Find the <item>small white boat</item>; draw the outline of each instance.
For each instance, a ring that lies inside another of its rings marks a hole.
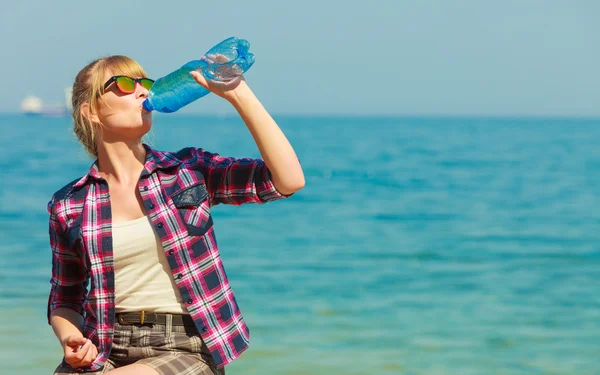
[[[54,105],[48,106],[43,104],[42,100],[38,97],[34,96],[27,96],[21,103],[21,112],[26,115],[37,115],[57,117],[68,116],[72,113],[72,104],[71,100],[72,96],[72,87],[67,87],[64,91],[64,104],[60,105]]]
[[[33,96],[27,96],[21,103],[21,110],[23,114],[30,115],[38,115],[42,114],[43,104],[41,99],[37,97]]]

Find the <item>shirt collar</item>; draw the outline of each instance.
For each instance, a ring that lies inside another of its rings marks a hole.
[[[174,153],[159,151],[154,149],[143,142],[143,145],[146,151],[146,158],[142,175],[148,175],[153,173],[158,169],[167,169],[179,165],[182,161],[176,157]],[[78,187],[85,184],[88,178],[102,179],[99,173],[98,164],[98,159],[96,159],[89,169],[87,174],[82,177],[73,187]]]

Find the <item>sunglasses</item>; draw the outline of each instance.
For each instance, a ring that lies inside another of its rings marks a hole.
[[[109,79],[104,85],[104,91],[114,82],[116,82],[116,85],[120,92],[127,94],[133,93],[135,91],[136,83],[138,83],[143,87],[148,90],[153,86],[154,80],[147,78],[133,78],[126,76],[114,76]]]

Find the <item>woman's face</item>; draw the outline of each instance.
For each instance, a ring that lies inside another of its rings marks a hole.
[[[102,125],[103,139],[107,141],[114,140],[122,140],[139,139],[150,130],[152,123],[152,113],[142,110],[142,104],[148,95],[148,90],[138,83],[135,84],[135,92],[127,94],[122,92],[117,88],[117,84],[113,81],[106,89],[102,97],[103,101],[98,101],[98,118]],[[105,71],[103,82],[108,81],[114,74],[109,71]],[[143,78],[141,77],[131,77],[134,78]]]

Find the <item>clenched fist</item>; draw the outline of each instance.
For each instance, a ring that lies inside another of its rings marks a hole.
[[[94,361],[98,354],[97,347],[93,344],[91,340],[79,335],[74,335],[67,337],[63,344],[65,361],[74,369],[89,366]]]

